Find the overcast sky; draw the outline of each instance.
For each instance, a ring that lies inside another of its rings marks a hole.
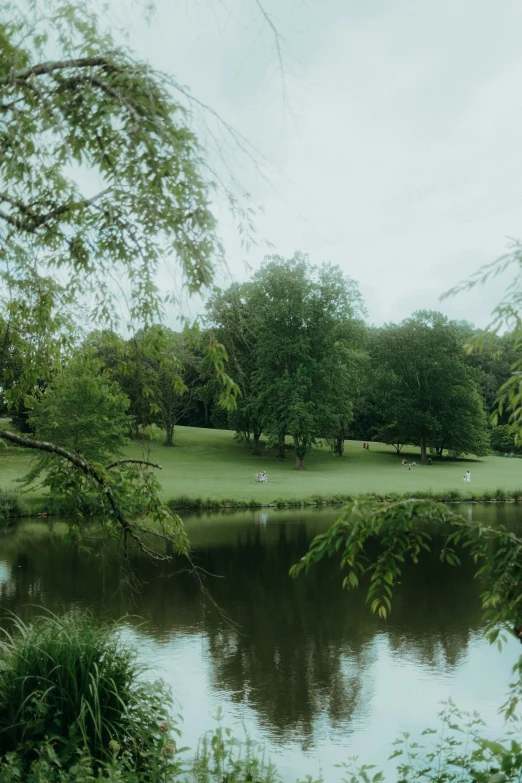
[[[436,309],[483,326],[504,287],[499,284],[440,304],[439,294],[504,252],[509,237],[521,237],[522,141],[522,4],[511,0],[495,3],[485,0],[262,0],[281,36],[285,93],[272,33],[254,0],[156,0],[156,14],[147,28],[136,12],[130,44],[154,66],[172,73],[257,146],[271,163],[265,170],[267,181],[233,153],[238,174],[265,213],[256,219],[259,237],[273,243],[275,252],[290,256],[296,248],[308,253],[314,262],[331,261],[358,280],[373,324],[402,319],[418,308]],[[229,224],[224,220],[222,230],[228,252],[230,279],[247,279],[246,262],[257,268],[266,252],[261,245],[245,256]]]

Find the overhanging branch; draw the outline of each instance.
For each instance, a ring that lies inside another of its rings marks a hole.
[[[161,465],[146,460],[136,459],[121,459],[109,464],[104,469],[109,470],[120,465],[130,463],[137,464],[141,464],[156,468],[160,470],[163,469]]]
[[[4,192],[0,192],[0,202],[4,202],[18,209],[23,216],[19,217],[0,211],[0,218],[19,229],[31,233],[51,220],[67,213],[92,206],[100,199],[112,190],[111,186],[88,199],[84,199],[63,204],[43,214],[38,214],[28,206]]]
[[[52,443],[22,436],[5,429],[0,429],[0,438],[21,447],[46,452],[64,458],[96,483],[107,498],[115,518],[125,533],[133,538],[143,552],[156,559],[169,559],[169,555],[164,555],[149,548],[140,538],[143,533],[152,534],[160,538],[165,542],[170,540],[169,536],[159,531],[152,531],[148,529],[143,529],[126,519],[118,507],[118,503],[108,483],[103,471],[95,467],[76,453]],[[122,460],[118,462],[142,462],[150,464],[140,460]]]
[[[26,81],[33,76],[38,76],[48,74],[57,71],[76,68],[102,67],[112,70],[117,70],[116,66],[108,58],[116,53],[110,52],[105,55],[65,60],[57,61],[49,61],[35,65],[20,71],[12,71],[6,76],[0,78],[0,86],[5,85],[10,85]]]

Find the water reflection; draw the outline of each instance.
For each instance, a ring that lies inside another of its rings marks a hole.
[[[383,700],[383,688],[391,700],[385,709],[400,714],[402,702],[414,704],[421,691],[394,695],[394,682],[382,684],[387,672],[407,672],[406,680],[438,684],[430,698],[430,710],[436,711],[436,690],[467,665],[470,651],[481,635],[480,585],[473,578],[473,567],[465,560],[462,569],[441,564],[437,553],[426,555],[421,567],[408,566],[395,594],[392,616],[386,624],[370,615],[362,593],[342,591],[338,566],[328,562],[296,581],[289,580],[288,569],[306,550],[311,539],[336,517],[332,510],[316,513],[266,512],[189,520],[187,525],[194,547],[194,561],[207,573],[206,586],[226,617],[203,599],[198,582],[188,573],[179,573],[180,563],[157,565],[135,551],[129,560],[140,587],[134,590],[118,543],[95,541],[90,555],[65,542],[60,524],[49,530],[41,523],[28,522],[0,541],[0,609],[15,611],[26,617],[37,611],[35,603],[57,612],[79,605],[90,607],[97,614],[118,619],[123,615],[144,641],[147,656],[180,666],[201,690],[209,689],[218,702],[225,699],[239,715],[255,722],[278,747],[296,740],[301,749],[336,741],[345,745],[353,731],[360,737],[375,724],[377,705]],[[187,714],[193,708],[194,692],[184,694],[178,672],[172,676]],[[498,661],[507,682],[511,659],[501,665]],[[514,510],[501,509],[505,521]],[[477,700],[484,697],[475,684]],[[464,515],[479,513],[470,507]]]

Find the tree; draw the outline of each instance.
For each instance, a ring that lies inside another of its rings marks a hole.
[[[456,331],[444,316],[438,313],[421,311],[398,325],[389,325],[380,330],[375,357],[377,366],[376,381],[382,424],[378,437],[385,442],[401,445],[406,443],[420,445],[422,462],[427,462],[427,450],[430,446],[441,457],[444,449],[454,454],[471,453],[479,456],[487,453],[488,444],[487,423],[482,400],[471,370],[465,364],[463,350],[458,341]]]
[[[253,455],[260,455],[260,440],[263,428],[262,419],[262,411],[259,406],[254,384],[254,377],[258,344],[258,329],[260,325],[257,314],[251,304],[252,283],[245,284],[232,284],[226,291],[215,294],[208,304],[208,319],[210,328],[215,329],[217,337],[226,347],[229,359],[230,371],[238,384],[241,393],[235,410],[229,413],[229,420],[239,437],[251,446]]]
[[[127,418],[128,400],[116,383],[110,380],[107,373],[102,370],[100,363],[82,355],[57,374],[50,385],[34,400],[29,416],[29,422],[37,440],[52,443],[67,450],[92,464],[103,464],[121,454],[121,449],[127,442]],[[77,509],[82,503],[85,495],[91,495],[89,484],[70,462],[58,458],[51,452],[39,452],[23,481],[29,486],[39,480],[55,496],[67,496]]]
[[[81,356],[57,374],[50,385],[36,399],[30,414],[30,422],[37,438],[53,441],[63,447],[82,455],[89,461],[102,462],[119,453],[128,440],[126,414],[129,402],[117,384],[111,381],[98,363]]]
[[[493,450],[502,453],[514,454],[519,450],[519,446],[515,439],[515,434],[512,429],[507,423],[503,425],[499,425],[493,428],[491,434],[491,446]]]
[[[156,399],[157,411],[156,421],[166,432],[165,446],[172,446],[175,426],[194,407],[196,400],[197,383],[199,378],[201,362],[201,353],[197,351],[197,343],[201,343],[201,335],[179,334],[167,330],[163,351],[153,364],[156,375]]]
[[[305,254],[297,253],[288,261],[279,256],[268,256],[261,268],[253,277],[247,302],[254,319],[253,330],[256,336],[254,349],[255,367],[252,377],[253,398],[263,429],[278,446],[280,456],[284,456],[284,438],[287,433],[293,438],[297,469],[303,469],[306,455],[317,440],[334,441],[350,417],[355,387],[351,386],[346,356],[339,348],[339,340],[349,341],[350,330],[363,310],[362,302],[356,283],[342,274],[338,267],[324,265],[317,267],[310,264]]]

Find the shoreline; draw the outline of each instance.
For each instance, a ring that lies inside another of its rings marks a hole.
[[[430,490],[426,492],[420,490],[406,493],[363,493],[348,495],[313,495],[302,498],[276,498],[267,503],[256,499],[242,500],[231,498],[212,498],[181,496],[166,501],[166,505],[175,513],[205,511],[210,512],[252,510],[266,508],[289,509],[331,507],[341,507],[358,500],[379,503],[387,503],[411,500],[430,500],[443,503],[460,504],[482,504],[507,503],[511,504],[522,503],[522,489],[510,490],[500,488],[494,491],[485,491],[474,493],[469,491],[465,494],[457,490],[453,490],[434,492]],[[52,502],[49,506],[44,503],[33,509],[26,509],[21,513],[8,515],[6,524],[0,524],[0,528],[8,529],[16,524],[15,520],[28,519],[42,519],[67,516],[73,512]],[[88,513],[87,517],[95,518]]]
[[[464,494],[457,490],[449,490],[445,492],[419,491],[404,493],[362,493],[350,495],[341,495],[323,496],[313,495],[305,498],[285,499],[277,498],[269,502],[263,502],[253,499],[246,501],[229,498],[219,499],[215,498],[193,498],[182,496],[170,500],[166,503],[172,511],[227,510],[243,510],[261,508],[297,508],[329,506],[342,506],[357,500],[373,501],[378,503],[393,502],[404,500],[432,500],[445,503],[515,503],[522,502],[522,489],[510,490],[498,489],[494,492],[486,490],[475,494],[471,492]]]

